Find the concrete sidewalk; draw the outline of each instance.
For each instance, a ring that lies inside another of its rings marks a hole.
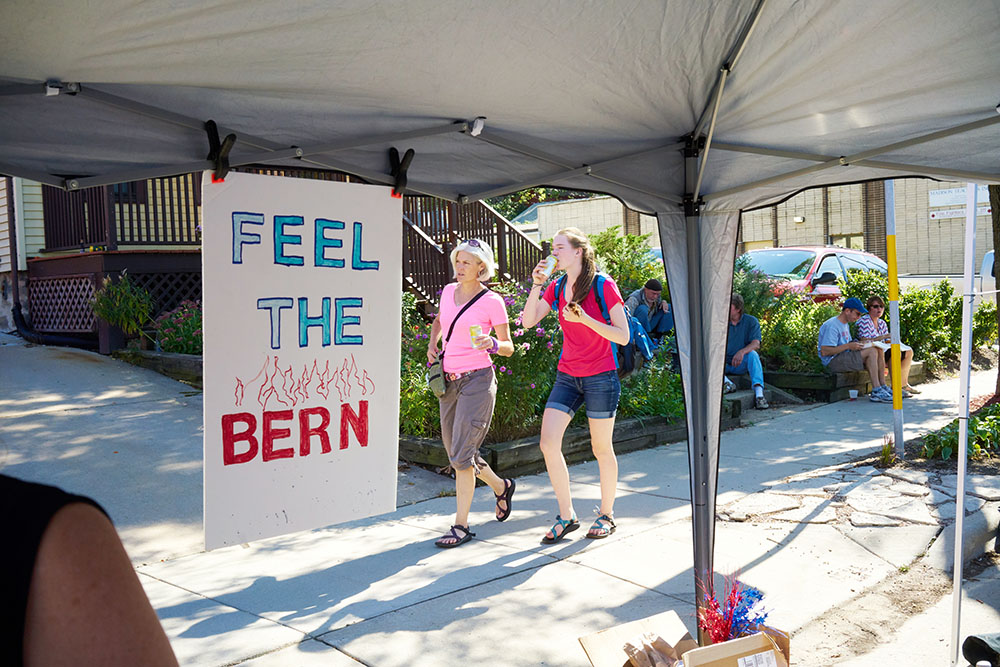
[[[502,525],[492,520],[493,496],[487,488],[477,489],[471,522],[478,538],[457,550],[436,550],[432,541],[451,525],[455,498],[437,495],[454,487],[452,481],[416,468],[400,470],[398,511],[384,516],[205,553],[202,546],[201,394],[155,373],[84,351],[32,346],[0,334],[0,468],[4,473],[94,496],[110,512],[182,664],[323,665],[588,664],[577,637],[673,608],[694,632],[694,596],[687,456],[684,442],[620,456],[618,531],[606,541],[583,540],[584,529],[552,547],[538,543],[557,510],[546,475],[519,478],[513,516]],[[952,554],[947,529],[954,515],[954,486],[948,478],[902,479],[848,462],[877,451],[892,428],[891,406],[861,400],[798,409],[722,435],[715,559],[717,572],[740,572],[742,580],[763,589],[773,624],[792,633],[793,662],[808,665],[841,664],[815,641],[797,651],[796,634],[806,637],[826,615],[906,568],[934,560],[944,567]],[[887,657],[920,656],[913,664],[946,664],[950,627],[950,598],[944,597],[885,638],[885,646],[853,659],[850,665],[885,664]],[[903,403],[908,437],[943,425],[956,416],[957,380],[922,386],[924,393]],[[1000,629],[1000,576],[989,569],[969,586],[963,632],[985,632]],[[1000,486],[995,480],[977,479],[965,536],[981,550],[994,548]],[[597,466],[592,462],[571,467],[576,508],[585,527],[599,498]],[[974,375],[972,395],[992,391],[996,371]]]

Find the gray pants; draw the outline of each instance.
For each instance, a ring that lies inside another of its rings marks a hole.
[[[846,350],[837,354],[832,358],[827,366],[827,370],[834,373],[865,370],[864,362],[861,353],[856,350]]]
[[[491,422],[496,396],[497,384],[493,368],[487,367],[473,372],[447,384],[446,393],[439,400],[443,442],[452,467],[456,470],[464,470],[472,466],[477,474],[487,463],[480,455],[479,450]]]

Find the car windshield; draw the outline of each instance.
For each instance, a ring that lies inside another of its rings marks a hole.
[[[772,277],[784,280],[799,280],[804,279],[815,260],[816,255],[814,251],[785,249],[776,249],[774,250],[754,251],[747,254],[751,264],[757,269]]]

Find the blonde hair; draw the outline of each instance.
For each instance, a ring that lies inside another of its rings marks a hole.
[[[482,267],[479,272],[478,276],[478,280],[482,282],[487,281],[494,275],[495,269],[495,265],[493,251],[487,243],[478,239],[470,239],[459,244],[451,251],[450,258],[453,269],[453,278],[455,277],[454,272],[454,267],[458,253],[462,251],[466,252],[474,256],[482,263]]]
[[[572,302],[581,303],[591,289],[593,281],[597,271],[594,250],[588,238],[579,228],[569,227],[557,231],[556,236],[563,235],[573,248],[582,250],[581,261],[581,272],[573,287],[573,295]]]

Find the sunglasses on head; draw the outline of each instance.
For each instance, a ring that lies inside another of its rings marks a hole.
[[[477,239],[469,239],[464,242],[464,244],[473,247],[477,248],[481,248],[482,247],[480,241]]]

